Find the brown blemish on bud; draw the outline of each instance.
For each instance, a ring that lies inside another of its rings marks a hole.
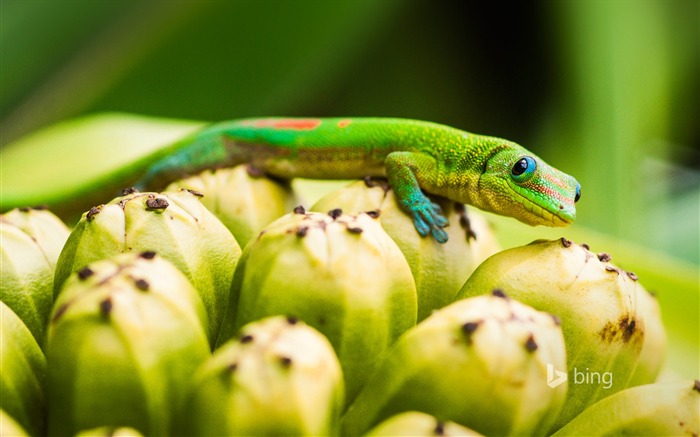
[[[251,343],[254,339],[255,338],[251,335],[247,334],[240,337],[240,342],[244,344]]]
[[[461,327],[462,332],[466,335],[470,336],[476,331],[480,324],[480,322],[465,322]]]
[[[144,259],[151,260],[155,258],[156,254],[156,252],[152,251],[145,251],[141,253],[140,252],[139,257]]]
[[[571,247],[572,243],[572,241],[567,239],[563,237],[562,236],[560,240],[563,246],[563,247],[567,248]]]
[[[494,289],[491,294],[492,294],[492,296],[503,298],[507,298],[507,296],[503,290],[499,289]]]
[[[231,364],[227,366],[228,371],[232,373],[236,371],[238,367],[238,363],[231,363]]]
[[[295,214],[302,215],[306,213],[306,212],[305,208],[301,205],[297,205],[293,210],[294,215]]]
[[[561,319],[557,316],[553,314],[549,314],[553,321],[556,326],[561,326]]]
[[[353,227],[347,226],[348,233],[349,232],[355,234],[359,234],[363,232],[363,229],[359,227]]]
[[[162,197],[149,197],[146,201],[146,210],[151,211],[159,211],[167,209],[169,205],[168,201]]]
[[[57,309],[52,319],[52,323],[56,323],[63,315],[68,309],[69,307],[69,303],[64,303]]]
[[[434,435],[438,436],[442,436],[445,435],[444,423],[442,421],[438,420],[433,431]]]
[[[297,324],[299,320],[298,318],[292,316],[288,316],[287,319],[286,318],[288,324],[293,325]]]
[[[623,315],[616,323],[608,321],[599,333],[600,338],[604,341],[610,343],[621,340],[626,343],[629,342],[637,333],[637,336],[642,335],[642,331],[636,328],[636,320],[627,315]]]
[[[370,218],[375,219],[379,218],[381,213],[381,211],[379,210],[374,210],[372,211],[367,211],[366,213]]]
[[[618,275],[620,274],[620,270],[619,269],[612,266],[607,266],[606,265],[605,270],[609,272],[614,272],[618,274]]]
[[[590,246],[586,243],[581,243],[580,246],[586,250],[590,250]]]
[[[85,280],[90,277],[94,274],[94,271],[90,269],[90,268],[86,266],[78,271],[77,274],[78,278],[82,281]]]
[[[626,273],[629,278],[634,281],[638,281],[638,277],[635,273],[627,271]]]
[[[603,253],[605,252],[597,254],[597,256],[600,262],[610,262],[612,258],[611,257],[608,253]]]
[[[135,284],[136,288],[142,291],[148,291],[150,287],[150,285],[146,280],[142,279],[135,279],[134,282],[134,286]]]
[[[334,220],[341,216],[343,212],[342,213],[342,209],[338,208],[337,208],[330,210],[328,213],[329,216]]]
[[[299,237],[304,237],[307,235],[309,228],[308,226],[299,226],[296,231],[296,235]]]
[[[281,363],[283,367],[288,368],[290,367],[292,363],[292,359],[288,357],[283,356],[279,358]]]
[[[139,193],[138,189],[137,189],[134,187],[127,187],[129,188],[124,188],[121,193],[122,196],[125,196],[137,193]]]
[[[91,220],[93,220],[94,216],[100,213],[103,206],[104,205],[99,205],[101,206],[94,206],[90,208],[86,215],[86,219],[90,221]]]
[[[190,189],[185,189],[187,188],[181,190],[187,192],[197,197],[201,198],[205,197],[203,193],[196,190]]]
[[[29,207],[22,207],[18,208],[19,211],[23,213],[27,213],[31,211],[31,208]]]
[[[259,168],[257,168],[249,164],[247,165],[246,166],[246,171],[249,176],[253,178],[259,178],[265,176],[265,174],[263,170]]]
[[[531,334],[530,334],[525,344],[525,348],[528,352],[532,353],[538,349],[538,346],[534,339],[533,335]]]
[[[113,308],[113,303],[110,297],[106,298],[100,302],[99,306],[100,312],[103,317],[108,318]]]
[[[700,380],[696,380],[694,381],[693,390],[700,392]]]

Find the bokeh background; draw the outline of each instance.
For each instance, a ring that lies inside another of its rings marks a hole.
[[[505,137],[522,144],[555,166],[575,176],[583,186],[577,221],[569,230],[553,235],[518,224],[504,225],[501,236],[513,245],[550,235],[593,238],[624,267],[634,269],[647,287],[658,291],[673,342],[669,360],[688,377],[697,377],[700,336],[700,63],[700,2],[696,0],[586,0],[528,2],[500,1],[359,0],[355,1],[312,0],[162,0],[156,1],[0,0],[0,145],[5,146],[49,124],[88,114],[111,111],[206,121],[256,116],[386,116],[415,118],[444,123],[476,133]]]

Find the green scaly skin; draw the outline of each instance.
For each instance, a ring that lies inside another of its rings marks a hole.
[[[209,168],[233,166],[246,163],[256,170],[281,178],[349,179],[370,176],[386,177],[395,191],[401,207],[410,214],[419,233],[424,236],[432,234],[438,242],[447,242],[447,235],[443,228],[449,224],[437,205],[431,202],[421,190],[502,215],[510,216],[530,225],[566,226],[575,220],[575,202],[580,198],[580,186],[574,178],[552,167],[522,147],[507,140],[472,134],[446,126],[422,121],[388,118],[334,118],[312,119],[267,118],[236,120],[215,124],[170,147],[167,155],[153,163],[138,188],[158,189],[175,180]]]

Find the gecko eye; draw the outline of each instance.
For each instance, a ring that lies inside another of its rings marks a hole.
[[[536,162],[533,157],[525,156],[516,162],[513,167],[511,171],[511,176],[515,182],[524,182],[528,180],[533,176],[537,166]]]

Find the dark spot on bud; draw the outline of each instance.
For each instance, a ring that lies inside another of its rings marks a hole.
[[[301,205],[297,206],[293,209],[294,214],[305,214],[306,212],[305,208]]]
[[[538,349],[538,346],[534,339],[533,335],[531,334],[528,338],[525,344],[525,348],[528,352],[532,353]]]
[[[291,316],[288,316],[287,319],[287,323],[291,325],[294,325],[298,323],[299,319],[295,317]]]
[[[359,234],[363,232],[363,229],[359,227],[350,227],[348,226],[347,228],[348,232],[355,234]]]
[[[371,188],[377,185],[376,184],[370,176],[365,176],[363,179],[366,187]]]
[[[142,279],[137,279],[133,282],[137,288],[142,291],[148,291],[150,287],[150,285],[146,280]]]
[[[122,196],[126,196],[132,194],[139,193],[138,189],[137,189],[134,187],[130,187],[128,188],[124,188],[122,191]]]
[[[444,423],[443,422],[438,420],[433,431],[435,436],[441,436],[445,435]]]
[[[92,220],[93,219],[95,215],[99,214],[103,205],[99,205],[101,206],[94,206],[90,208],[86,215],[86,219],[88,220]]]
[[[227,369],[232,373],[236,371],[238,367],[238,365],[237,363],[233,363],[229,365],[228,365]]]
[[[149,211],[156,211],[168,209],[169,205],[168,201],[164,198],[160,197],[154,197],[146,200],[146,209]]]
[[[454,204],[454,208],[455,212],[460,213],[462,213],[466,211],[466,209],[465,205],[461,203],[455,202]]]
[[[466,322],[468,323],[464,323],[461,327],[462,332],[466,335],[470,336],[476,331],[479,326],[480,322]]]
[[[609,272],[614,272],[618,274],[618,275],[620,274],[620,270],[619,269],[612,266],[607,266],[606,265],[605,270]]]
[[[563,247],[568,248],[572,245],[572,241],[567,239],[563,237],[561,237],[561,242],[563,246]]]
[[[324,317],[320,317],[318,321],[319,325],[322,326],[326,325],[327,322],[325,318]]]
[[[251,335],[247,334],[240,337],[240,342],[244,344],[251,343],[254,339],[255,338]]]
[[[31,208],[29,207],[22,207],[18,208],[19,211],[23,213],[27,213],[31,211]]]
[[[52,319],[52,323],[56,323],[63,315],[67,310],[69,307],[69,303],[64,303],[57,309]]]
[[[700,380],[696,380],[694,381],[693,390],[700,392]]]
[[[334,220],[341,216],[343,212],[342,213],[342,209],[338,208],[334,209],[333,209],[328,212],[328,215]]]
[[[580,246],[586,250],[590,250],[590,246],[586,243],[581,243]]]
[[[80,280],[85,280],[90,277],[94,274],[94,271],[90,269],[90,268],[86,266],[77,272],[77,275]]]
[[[250,164],[246,166],[246,171],[250,177],[255,178],[263,177],[265,174],[263,170],[255,167]]]
[[[557,315],[551,314],[550,313],[550,317],[554,320],[553,321],[556,326],[560,326],[561,324],[561,320]]]
[[[308,226],[301,226],[297,229],[296,234],[299,237],[304,237],[307,235],[308,231]]]
[[[623,341],[628,342],[634,333],[635,331],[636,325],[636,321],[634,318],[624,325],[623,326],[621,321],[621,328],[623,328],[624,329],[623,334]]]
[[[371,211],[367,211],[366,213],[370,218],[375,219],[379,218],[381,213],[380,210],[375,210]]]
[[[149,260],[153,259],[156,255],[156,252],[152,251],[145,251],[139,254],[140,259],[141,258]]]
[[[611,256],[607,253],[598,253],[597,256],[600,262],[610,262],[611,260]]]
[[[32,207],[32,209],[37,210],[48,210],[49,208],[50,207],[46,204],[42,204],[40,205],[36,205]]]
[[[626,272],[627,276],[634,281],[638,281],[638,277],[635,273],[631,272]]]
[[[101,313],[103,317],[108,318],[113,308],[113,303],[110,297],[107,297],[107,298],[100,302],[99,306],[100,312]]]
[[[195,196],[200,198],[204,197],[204,195],[203,193],[196,190],[190,189],[183,189],[183,191],[185,191]]]
[[[492,294],[492,296],[503,298],[507,298],[507,296],[503,290],[499,289],[494,289],[491,294]]]
[[[283,367],[288,368],[290,367],[292,363],[292,359],[288,357],[283,357],[285,356],[281,357],[280,358],[280,363],[281,363]]]
[[[629,342],[633,338],[640,338],[640,335],[643,335],[643,330],[636,330],[636,320],[629,317],[629,315],[624,315],[615,323],[608,321],[599,333],[600,338],[604,341],[610,343],[617,341]]]

